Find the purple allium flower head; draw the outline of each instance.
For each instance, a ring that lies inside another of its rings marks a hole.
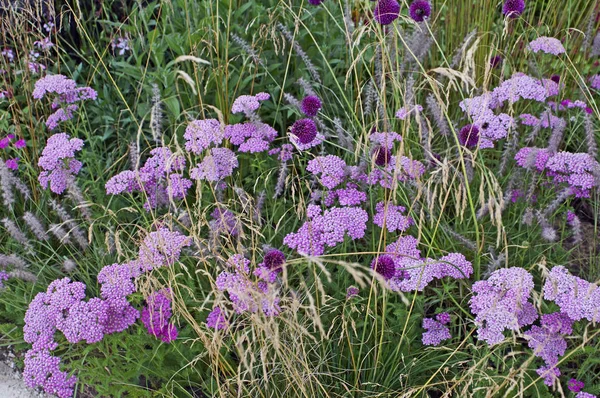
[[[374,17],[376,21],[382,25],[386,25],[390,24],[399,17],[400,5],[397,0],[378,0],[374,10]]]
[[[322,105],[321,100],[317,96],[313,95],[307,95],[301,102],[301,109],[304,114],[309,117],[315,117],[321,109]]]
[[[460,144],[466,147],[471,148],[476,147],[479,141],[479,129],[476,125],[468,124],[461,128],[458,136]]]
[[[424,345],[429,345],[438,346],[442,341],[452,338],[448,327],[444,324],[438,320],[430,318],[423,318],[422,328],[426,330],[422,335],[422,341]]]
[[[332,189],[342,183],[346,175],[346,163],[340,157],[333,155],[327,155],[325,156],[319,156],[309,161],[306,170],[318,177],[322,185],[330,189]]]
[[[384,254],[373,259],[371,266],[372,269],[381,275],[382,275],[385,280],[388,280],[394,277],[396,273],[395,263],[391,256]]]
[[[213,145],[220,145],[223,139],[223,133],[219,121],[215,119],[208,119],[204,120],[194,120],[187,126],[184,135],[186,142],[185,147],[187,151],[198,154]]]
[[[580,381],[576,379],[573,378],[569,380],[568,385],[568,389],[573,392],[579,393],[585,386],[584,382]]]
[[[373,217],[373,223],[382,228],[386,228],[390,233],[396,231],[404,232],[406,230],[413,224],[413,219],[403,214],[406,210],[406,208],[402,206],[396,206],[389,202],[378,202],[376,205],[376,213]]]
[[[234,152],[227,148],[212,148],[209,154],[204,157],[201,163],[190,170],[190,178],[198,180],[205,180],[215,182],[232,175],[234,169],[239,165],[237,157]]]
[[[390,162],[392,155],[391,150],[384,146],[380,146],[375,149],[375,164],[379,166],[384,167]]]
[[[227,320],[224,315],[220,307],[214,307],[207,317],[206,322],[207,327],[217,330],[223,330],[227,329],[229,325]]]
[[[415,0],[410,4],[409,11],[410,17],[417,22],[422,22],[430,16],[431,12],[431,6],[428,0]]]
[[[264,265],[270,270],[275,271],[281,271],[286,261],[285,254],[280,251],[276,249],[271,249],[265,253],[263,261]]]
[[[492,68],[495,68],[501,65],[503,58],[501,55],[494,55],[490,60],[490,64]]]
[[[529,301],[530,295],[534,287],[533,276],[523,268],[513,267],[500,269],[493,272],[487,280],[482,280],[475,283],[472,288],[474,294],[470,301],[471,312],[476,316],[475,321],[478,326],[477,337],[491,345],[497,344],[504,340],[503,330],[517,330],[534,322],[537,318],[537,312],[534,306]]]
[[[503,7],[503,14],[511,18],[516,18],[520,16],[523,12],[525,8],[525,0],[505,0]]]
[[[305,118],[298,120],[293,124],[291,128],[291,132],[298,140],[302,144],[307,144],[314,140],[317,136],[317,127],[314,121]]]
[[[354,286],[351,286],[347,288],[346,297],[346,299],[349,299],[354,297],[358,295],[359,294],[359,290],[358,288]]]
[[[324,2],[324,0],[308,0],[311,5],[313,5],[317,6]]]
[[[556,83],[559,84],[560,82],[560,75],[554,74],[556,75],[552,75],[550,79],[551,80]]]
[[[558,39],[550,37],[540,37],[528,43],[528,48],[535,53],[541,51],[545,53],[552,54],[557,56],[566,52],[564,47]]]
[[[7,167],[12,170],[17,170],[18,168],[18,166],[19,158],[10,158],[12,159],[8,159],[5,161],[6,167]]]
[[[39,159],[38,164],[43,170],[38,177],[40,183],[45,189],[49,186],[52,192],[60,194],[67,188],[73,178],[81,169],[82,163],[74,158],[76,152],[80,151],[83,146],[83,140],[76,138],[71,138],[65,133],[61,133],[52,135],[48,140],[46,146],[42,151],[42,155]]]

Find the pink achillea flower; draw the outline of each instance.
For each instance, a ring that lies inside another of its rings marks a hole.
[[[564,47],[558,39],[550,37],[540,37],[528,43],[528,48],[535,53],[540,51],[558,56],[559,55],[566,52]]]
[[[211,148],[210,154],[206,155],[198,165],[190,170],[190,178],[197,180],[204,180],[216,182],[221,180],[231,175],[234,169],[239,165],[237,157],[234,152],[226,148]]]
[[[505,0],[503,7],[503,13],[510,18],[516,18],[521,15],[525,8],[525,0]]]
[[[398,133],[394,132],[372,132],[369,136],[369,140],[373,143],[392,150],[394,142],[398,141],[398,142],[402,141],[402,137]]]
[[[83,140],[76,138],[71,138],[65,133],[55,134],[49,138],[40,158],[38,164],[43,170],[39,175],[38,179],[43,188],[49,188],[53,193],[61,194],[71,182],[76,174],[81,170],[82,163],[74,158],[76,152],[80,151],[83,146]]]
[[[475,321],[478,326],[477,337],[491,345],[499,343],[504,340],[503,330],[517,330],[522,327],[532,324],[538,317],[536,309],[528,300],[534,287],[533,277],[525,269],[517,267],[499,269],[493,272],[487,280],[482,280],[475,283],[472,288],[474,294],[470,301],[471,312],[476,316]]]
[[[388,164],[384,167],[374,169],[367,175],[366,182],[371,185],[378,184],[385,188],[393,189],[397,186],[397,182],[402,182],[417,179],[425,173],[425,166],[419,161],[410,159],[404,156],[397,157],[392,155]]]
[[[382,25],[388,25],[390,24],[399,17],[400,5],[397,0],[378,0],[378,1],[373,12],[375,20]]]
[[[203,120],[193,120],[186,128],[184,135],[186,142],[185,147],[187,151],[197,154],[201,153],[212,145],[220,145],[224,137],[219,121],[215,119],[207,119]]]
[[[492,148],[494,142],[503,138],[508,134],[508,130],[514,122],[513,118],[507,114],[503,113],[496,115],[490,106],[495,100],[490,92],[479,96],[466,99],[460,102],[459,105],[464,112],[471,118],[473,124],[479,128],[479,148]]]
[[[557,312],[555,313],[542,315],[541,320],[541,326],[532,326],[530,330],[524,333],[525,338],[529,341],[528,346],[533,349],[535,355],[543,359],[546,365],[538,370],[538,374],[545,377],[544,383],[550,386],[553,385],[555,378],[561,374],[555,370],[559,357],[564,355],[567,346],[567,342],[564,337],[571,334],[573,321],[565,314]]]
[[[409,14],[412,19],[417,22],[422,22],[427,19],[428,19],[431,13],[431,4],[426,0],[414,0],[409,7]]]
[[[166,266],[171,266],[179,260],[183,248],[190,246],[191,242],[190,238],[176,231],[172,231],[164,227],[148,234],[140,246],[138,256],[139,257],[137,265],[143,272]]]
[[[158,338],[164,342],[169,343],[177,338],[178,334],[177,328],[169,322],[172,314],[171,308],[170,289],[165,289],[153,293],[146,299],[147,305],[142,309],[140,319],[146,328],[148,333]]]
[[[362,209],[354,207],[344,207],[340,208],[336,207],[326,210],[322,213],[321,208],[315,205],[309,205],[307,209],[307,215],[309,220],[304,223],[297,232],[288,234],[284,239],[283,243],[292,249],[296,249],[300,255],[305,255],[318,256],[323,254],[326,246],[333,247],[344,241],[346,235],[355,240],[363,237],[367,228],[368,215],[366,211]]]
[[[260,108],[260,102],[270,99],[270,94],[262,92],[253,96],[251,95],[242,95],[237,98],[234,102],[231,110],[233,114],[240,113],[244,113],[246,117],[251,118],[255,116],[255,112]]]
[[[545,102],[548,97],[557,94],[557,84],[549,80],[546,82],[536,79],[524,74],[514,74],[511,78],[506,80],[493,90],[491,94],[490,108],[496,108],[502,106],[507,100],[509,104],[513,104],[522,99],[527,99],[539,102]]]
[[[224,330],[228,328],[229,324],[227,320],[223,314],[223,312],[220,307],[214,307],[207,317],[206,322],[207,327],[217,330]]]
[[[8,147],[10,143],[10,139],[7,137],[3,137],[5,138],[0,139],[0,149],[4,149]]]
[[[238,147],[238,152],[247,152],[251,153],[262,152],[268,150],[271,142],[277,137],[277,131],[270,126],[264,123],[256,121],[230,125],[225,127],[224,135],[230,142]]]
[[[341,206],[357,206],[366,201],[367,199],[366,193],[359,190],[355,184],[348,183],[346,188],[337,189],[333,191],[330,191],[327,197],[327,202],[325,203],[328,207],[332,206],[336,198]]]
[[[578,392],[575,398],[597,398],[597,396],[586,392],[580,391],[582,392]]]
[[[270,155],[278,155],[277,158],[280,162],[286,162],[292,159],[293,156],[292,153],[294,149],[294,146],[290,144],[284,144],[279,148],[274,148],[268,151],[269,156]]]
[[[554,266],[550,272],[543,287],[544,299],[554,301],[565,315],[574,321],[578,321],[582,319],[586,319],[591,322],[598,322],[600,319],[600,288],[594,284],[586,281],[578,277],[571,275],[565,267],[561,266]]]
[[[450,322],[450,317],[448,313],[441,313],[436,316],[436,319],[430,318],[423,318],[422,328],[426,330],[422,335],[422,341],[424,345],[430,345],[437,346],[443,341],[451,338],[450,329],[445,325]]]
[[[306,170],[318,177],[322,185],[330,189],[332,189],[342,183],[346,175],[346,163],[340,157],[333,155],[328,155],[326,156],[319,156],[309,161]]]
[[[386,228],[390,233],[396,231],[403,232],[409,228],[414,223],[411,217],[406,216],[402,213],[406,212],[406,208],[402,206],[397,206],[390,203],[382,202],[378,202],[376,206],[376,213],[373,217],[373,223],[382,228]]]
[[[20,139],[14,143],[15,148],[20,149],[26,147],[26,141],[24,139]]]
[[[218,207],[216,207],[211,213],[212,220],[208,223],[212,233],[217,234],[225,233],[234,236],[238,236],[240,232],[241,224],[238,220],[234,213],[229,210]]]
[[[18,166],[19,158],[13,158],[5,160],[5,163],[8,168],[12,170],[17,170],[18,168]]]
[[[598,75],[594,75],[589,79],[590,83],[590,87],[597,90],[600,90],[600,74],[596,74]]]
[[[585,386],[584,382],[580,381],[576,379],[573,378],[569,380],[568,385],[568,389],[573,392],[579,393]]]
[[[408,116],[410,114],[413,112],[417,113],[422,112],[423,108],[420,104],[415,106],[411,108],[407,107],[406,106],[401,108],[396,112],[395,116],[401,120],[405,120]]]
[[[51,130],[57,128],[59,123],[65,121],[70,120],[74,117],[74,112],[78,110],[78,105],[71,104],[64,108],[60,108],[56,110],[53,114],[48,117],[46,121],[46,126]]]

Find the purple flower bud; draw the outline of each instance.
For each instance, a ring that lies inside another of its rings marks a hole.
[[[313,95],[309,95],[302,100],[301,105],[301,110],[306,116],[313,117],[317,115],[322,106],[322,104],[320,100],[317,96]]]
[[[429,2],[425,0],[416,0],[411,3],[409,8],[409,12],[410,16],[414,21],[418,22],[422,22],[430,16],[431,12],[431,6]]]
[[[317,135],[317,127],[314,121],[305,118],[297,121],[293,124],[291,129],[291,133],[298,138],[299,142],[303,144],[307,144],[313,141]]]
[[[503,59],[501,55],[494,55],[490,60],[490,64],[492,68],[496,68],[498,66],[502,63]]]
[[[479,141],[479,127],[470,124],[465,126],[460,130],[459,135],[459,140],[460,144],[469,148],[476,147]]]
[[[552,75],[550,79],[551,80],[556,83],[558,84],[560,81],[560,75]]]
[[[391,23],[398,18],[400,10],[400,6],[397,0],[379,0],[374,10],[374,17],[376,21],[382,25],[387,25]]]
[[[525,4],[524,0],[506,0],[503,6],[503,13],[510,18],[516,18],[521,15],[525,8]]]

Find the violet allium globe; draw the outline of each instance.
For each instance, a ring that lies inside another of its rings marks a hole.
[[[463,127],[459,132],[459,136],[458,136],[460,144],[466,147],[471,148],[476,147],[479,141],[479,127],[470,124]]]
[[[379,0],[374,10],[374,17],[376,21],[382,25],[388,25],[398,18],[400,10],[400,5],[397,0]]]
[[[321,109],[322,104],[320,100],[317,96],[313,95],[309,95],[304,98],[301,103],[301,109],[304,114],[309,117],[315,117]]]
[[[315,5],[315,6],[319,5],[325,1],[323,0],[308,0],[311,5]]]
[[[394,277],[396,273],[396,269],[394,261],[392,257],[388,255],[381,255],[373,260],[371,264],[371,268],[381,275],[382,275],[385,280],[388,280]]]
[[[431,6],[428,0],[415,0],[410,4],[409,11],[410,16],[414,21],[418,22],[422,22],[430,16],[431,12]]]
[[[516,18],[520,16],[523,12],[525,8],[525,0],[505,0],[503,7],[503,13],[510,18]]]
[[[500,55],[494,55],[490,60],[490,66],[493,68],[500,66],[503,60],[502,56]]]
[[[391,158],[392,154],[389,148],[388,148],[384,146],[381,146],[376,149],[375,154],[375,163],[377,166],[384,167],[388,164]]]
[[[551,80],[556,83],[559,84],[560,82],[560,75],[552,75],[550,79]]]
[[[276,249],[270,249],[265,255],[263,261],[266,267],[273,271],[281,271],[284,264],[285,264],[286,260],[285,254],[280,251]]]
[[[298,138],[298,141],[303,144],[307,144],[311,142],[316,138],[317,134],[317,127],[314,121],[310,119],[305,118],[297,121],[292,125],[291,129],[291,133]]]

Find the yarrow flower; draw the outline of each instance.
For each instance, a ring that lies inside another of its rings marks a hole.
[[[431,318],[423,318],[422,328],[426,330],[422,335],[422,341],[424,345],[430,345],[437,346],[443,341],[451,338],[450,330],[447,325],[450,321],[450,315],[444,312],[437,315],[435,319]]]
[[[544,295],[544,299],[553,301],[557,304],[561,311],[574,321],[578,321],[582,319],[586,319],[591,322],[598,322],[600,319],[600,288],[593,283],[588,282],[581,278],[571,275],[565,267],[561,266],[556,266],[551,269],[543,288]]]
[[[408,116],[410,114],[413,112],[418,113],[423,111],[423,107],[421,105],[417,105],[413,107],[409,107],[405,106],[401,108],[396,112],[395,116],[401,120],[405,120]]]
[[[177,338],[178,334],[178,331],[174,324],[169,322],[172,314],[171,308],[170,289],[163,289],[159,291],[154,292],[146,299],[147,305],[142,309],[140,319],[146,328],[148,333],[158,338],[164,342],[169,343]]]
[[[234,152],[227,148],[211,148],[210,154],[206,155],[198,165],[190,170],[190,178],[198,180],[205,180],[215,182],[219,181],[231,175],[232,175],[234,169],[239,165],[237,157]]]
[[[550,37],[540,37],[528,43],[528,49],[535,53],[540,51],[557,56],[566,52],[564,47],[558,39]]]
[[[240,113],[244,113],[246,117],[251,118],[255,117],[255,112],[260,108],[260,102],[265,101],[270,99],[270,94],[262,92],[255,95],[242,95],[237,98],[234,102],[232,106],[231,110],[233,114]]]
[[[340,157],[333,155],[327,155],[325,156],[319,156],[309,161],[306,170],[318,177],[322,185],[330,189],[332,189],[342,183],[346,175],[346,163]]]
[[[396,231],[403,232],[409,228],[414,223],[411,217],[406,216],[402,213],[406,212],[406,207],[394,205],[389,202],[378,202],[376,205],[376,213],[373,217],[373,223],[382,228],[386,228],[390,233]]]
[[[516,18],[520,16],[523,12],[525,8],[525,0],[505,0],[503,7],[503,13],[510,18]]]
[[[431,6],[428,0],[414,0],[409,7],[409,12],[410,16],[414,21],[418,22],[422,22],[426,19],[428,19],[431,13]]]
[[[223,314],[223,312],[220,307],[214,307],[207,317],[206,322],[207,327],[217,330],[224,330],[228,328],[229,324],[227,320]]]
[[[568,389],[573,392],[580,392],[585,386],[584,382],[580,381],[576,379],[573,378],[569,380],[568,385]]]
[[[307,209],[307,215],[309,220],[304,223],[297,232],[286,235],[284,239],[283,243],[292,249],[296,249],[299,254],[317,256],[322,255],[326,246],[333,247],[344,241],[346,235],[355,240],[363,237],[367,228],[366,224],[369,217],[366,211],[360,208],[352,207],[333,207],[322,212],[321,208],[315,205],[309,205]]]
[[[187,151],[197,154],[201,153],[212,145],[220,145],[224,137],[219,120],[213,119],[207,119],[205,120],[194,120],[187,126],[184,135],[186,142],[185,147]]]
[[[313,95],[305,96],[301,102],[301,109],[304,114],[309,117],[315,117],[321,109],[322,105],[321,100],[317,96]]]
[[[73,180],[74,176],[78,174],[82,166],[81,162],[75,159],[75,153],[81,150],[83,146],[83,140],[76,138],[71,138],[67,133],[58,133],[49,138],[40,158],[38,164],[43,170],[39,175],[38,179],[43,188],[49,188],[53,193],[61,194]]]
[[[171,231],[169,228],[163,227],[155,231],[148,234],[140,246],[138,255],[139,259],[138,265],[143,272],[148,271],[153,269],[172,265],[178,261],[184,247],[190,246],[191,239],[177,231]]]
[[[397,0],[378,0],[373,13],[376,21],[382,25],[388,25],[390,24],[399,17],[400,5]]]
[[[596,74],[598,75],[594,75],[589,79],[590,83],[590,87],[597,90],[600,90],[600,74]]]
[[[271,142],[277,137],[277,131],[267,124],[257,121],[253,121],[249,122],[241,123],[225,126],[224,136],[234,145],[239,146],[237,150],[240,152],[247,152],[251,153],[262,152],[268,150]]]
[[[513,267],[500,269],[493,272],[487,280],[482,280],[475,283],[472,288],[474,294],[470,301],[471,312],[476,316],[475,321],[478,326],[477,335],[478,339],[486,341],[490,346],[502,342],[504,339],[503,330],[517,330],[522,327],[532,324],[538,317],[536,309],[529,301],[530,296],[534,286],[532,275],[523,268]]]

